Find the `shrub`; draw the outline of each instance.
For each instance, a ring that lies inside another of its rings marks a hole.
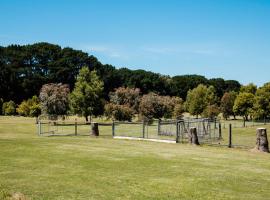
[[[2,110],[3,104],[3,100],[4,99],[0,98],[0,115],[2,115]]]
[[[10,102],[4,102],[2,108],[2,113],[5,115],[15,115],[16,113],[16,104],[12,101],[8,101]]]
[[[39,102],[39,100],[37,96],[33,96],[31,99],[25,100],[20,104],[16,110],[19,115],[24,116],[38,117],[41,113],[41,108]]]
[[[133,116],[133,109],[130,108],[126,105],[119,105],[111,103],[109,103],[105,105],[105,114],[108,118],[112,118],[113,120],[124,121],[131,121]]]

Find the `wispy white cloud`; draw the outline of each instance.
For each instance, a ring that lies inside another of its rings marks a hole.
[[[122,48],[113,46],[112,45],[94,44],[89,44],[85,45],[80,45],[80,47],[79,48],[90,53],[97,53],[102,54],[109,57],[114,58],[118,58],[122,57],[123,58],[127,58],[127,53]]]

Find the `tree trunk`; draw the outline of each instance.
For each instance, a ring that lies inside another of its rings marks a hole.
[[[265,128],[258,128],[257,130],[256,137],[257,135],[256,147],[255,147],[258,151],[265,152],[269,153],[269,148],[268,144],[267,131]]]
[[[97,122],[93,122],[92,124],[91,122],[91,134],[95,136],[99,136],[99,132],[98,123]]]
[[[200,145],[198,139],[197,133],[197,129],[195,127],[191,127],[189,130],[189,137],[188,135],[189,139],[189,143],[195,145]]]
[[[88,116],[85,116],[85,119],[87,123],[88,121]]]

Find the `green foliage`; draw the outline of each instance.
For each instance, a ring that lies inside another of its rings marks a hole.
[[[270,116],[270,83],[266,83],[263,87],[259,88],[256,93],[255,98],[253,110],[253,113],[255,118],[260,119],[266,118]]]
[[[10,101],[8,102],[4,102],[2,107],[2,111],[3,115],[15,115],[16,113],[16,105],[14,101]]]
[[[3,102],[2,109],[3,116],[4,115],[15,115],[16,113],[16,104],[12,101],[8,101],[10,102]]]
[[[131,121],[132,119],[134,110],[132,109],[127,105],[121,105],[110,103],[109,103],[105,105],[105,115],[109,118],[114,119],[112,120],[125,121]]]
[[[37,96],[33,96],[31,99],[25,100],[20,104],[16,110],[19,115],[24,116],[38,117],[41,113],[41,108],[38,97]]]
[[[234,113],[238,114],[239,115],[244,117],[246,121],[247,119],[248,121],[248,116],[252,114],[253,110],[254,95],[251,93],[244,92],[240,92],[238,96],[236,98],[233,108]]]
[[[215,104],[213,105],[208,105],[205,109],[202,114],[203,116],[204,117],[212,119],[216,118],[219,114],[220,112],[220,108]]]
[[[103,83],[99,78],[97,75],[96,71],[90,71],[87,67],[83,67],[80,71],[73,91],[70,95],[70,102],[72,109],[75,114],[78,114],[83,116],[87,119],[85,120],[88,121],[88,116],[95,115],[95,111],[98,105],[100,105],[101,97],[103,89]]]
[[[0,98],[0,115],[2,115],[2,110],[3,104],[4,102],[2,98]]]
[[[235,116],[233,109],[234,104],[237,94],[236,92],[225,92],[221,100],[220,111],[222,112],[223,116],[226,120],[231,116]]]
[[[40,99],[42,111],[44,114],[51,115],[66,115],[69,107],[69,98],[68,100],[69,94],[69,86],[65,84],[56,84],[52,83],[50,84],[46,84],[42,86],[39,97]]]
[[[173,117],[176,119],[181,119],[183,117],[183,113],[185,112],[184,104],[182,100],[181,102],[177,103],[174,108],[173,113]]]
[[[191,115],[196,115],[198,118],[198,115],[202,114],[204,110],[207,106],[207,104],[208,104],[206,100],[207,94],[208,91],[206,86],[204,85],[199,85],[198,87],[193,89],[188,92],[186,101],[185,105],[187,110]]]
[[[250,93],[255,95],[255,94],[257,90],[257,86],[255,84],[251,83],[245,86],[243,86],[240,88],[240,92],[245,93],[243,92],[247,93]]]
[[[71,90],[73,90],[79,71],[83,66],[87,66],[90,71],[95,70],[100,78],[104,83],[104,90],[102,96],[107,99],[110,92],[119,87],[139,88],[142,94],[146,94],[150,92],[154,92],[161,95],[177,96],[186,99],[187,92],[201,84],[214,86],[218,97],[222,96],[225,91],[238,91],[240,87],[239,82],[231,80],[227,81],[222,79],[211,79],[209,80],[202,76],[196,75],[187,75],[170,77],[143,70],[132,70],[125,68],[117,69],[110,65],[104,65],[99,62],[97,58],[81,51],[70,48],[62,48],[58,45],[42,42],[30,45],[12,45],[5,47],[0,47],[0,98],[3,98],[5,101],[12,100],[18,103],[33,96],[39,94],[42,85],[50,83],[58,83],[69,84]]]

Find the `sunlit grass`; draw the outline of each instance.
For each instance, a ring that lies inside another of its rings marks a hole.
[[[254,199],[259,200],[270,199],[270,155],[251,152],[247,149],[232,149],[208,146],[196,147],[184,144],[167,144],[150,142],[117,140],[111,138],[111,127],[100,127],[101,137],[81,136],[41,137],[37,135],[37,128],[34,123],[36,119],[17,117],[0,117],[0,188],[11,193],[20,192],[33,199],[197,199],[201,200],[208,199]],[[255,128],[233,129],[233,140],[238,142],[249,143],[249,146],[255,146]],[[227,129],[223,130],[224,144],[227,139]]]

